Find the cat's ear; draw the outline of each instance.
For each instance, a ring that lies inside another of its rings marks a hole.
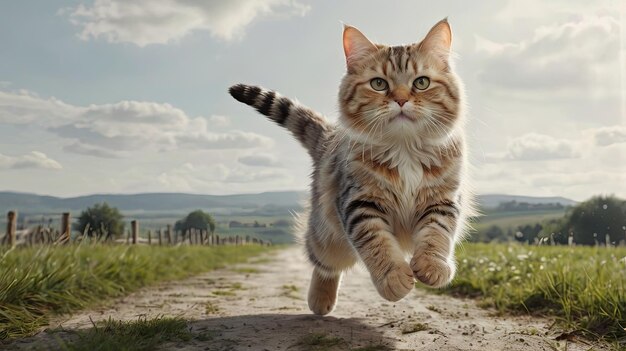
[[[348,25],[344,25],[343,38],[343,46],[348,68],[349,68],[360,59],[376,51],[376,46],[364,35],[356,28]]]
[[[446,17],[432,27],[420,45],[420,48],[426,51],[434,52],[439,54],[447,58],[450,53],[451,44],[452,40],[452,32],[449,24]]]

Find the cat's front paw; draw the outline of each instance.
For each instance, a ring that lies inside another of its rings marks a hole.
[[[445,257],[434,253],[419,250],[415,252],[410,264],[414,277],[423,283],[432,287],[438,288],[446,285],[453,279],[455,272],[455,266],[449,262]]]
[[[411,291],[414,286],[415,282],[411,268],[404,262],[395,266],[383,277],[375,281],[375,285],[380,295],[387,300],[394,302],[399,300],[406,296]]]

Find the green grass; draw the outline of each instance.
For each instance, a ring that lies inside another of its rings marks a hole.
[[[301,337],[297,343],[291,346],[299,346],[301,349],[309,351],[318,351],[327,350],[333,347],[342,346],[347,344],[345,340],[341,338],[337,337],[330,336],[326,334],[316,333],[310,333],[312,334],[307,334]]]
[[[77,332],[77,340],[69,342],[61,342],[64,349],[72,351],[144,351],[153,350],[159,345],[165,342],[176,341],[187,341],[191,339],[192,335],[189,330],[186,323],[183,319],[178,318],[161,317],[161,318],[149,319],[141,318],[136,321],[123,321],[109,320],[100,322],[94,325],[95,326],[87,331]]]
[[[290,297],[288,298],[297,299],[301,299],[301,297],[296,293],[300,290],[294,285],[283,285],[282,288],[283,292],[282,290],[281,296]]]
[[[47,323],[51,314],[66,313],[83,308],[111,297],[123,296],[141,287],[161,281],[179,279],[230,264],[244,262],[250,257],[272,249],[267,247],[255,246],[228,246],[214,247],[192,246],[163,247],[90,245],[78,245],[76,246],[48,246],[37,248],[0,249],[0,332],[0,340],[31,335]]]
[[[501,245],[487,244],[466,244],[457,251],[458,269],[456,277],[451,286],[443,291],[450,294],[474,297],[481,297],[483,306],[492,306],[503,312],[538,314],[557,317],[563,326],[591,337],[612,340],[626,340],[626,248],[612,249],[585,247]]]
[[[219,296],[235,296],[236,294],[235,292],[238,290],[247,290],[241,285],[243,284],[236,282],[238,283],[234,283],[229,286],[223,287],[223,289],[213,291],[212,294]]]
[[[216,304],[209,301],[209,302],[206,303],[205,308],[205,312],[210,315],[219,313],[220,309],[219,308]]]

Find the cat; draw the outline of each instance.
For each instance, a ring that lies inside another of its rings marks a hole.
[[[340,118],[337,125],[331,124],[324,116],[277,93],[259,87],[240,84],[230,87],[229,92],[236,100],[254,107],[262,114],[290,131],[312,156],[313,166],[310,205],[302,227],[307,257],[314,267],[308,294],[308,304],[313,313],[323,315],[330,313],[335,307],[342,274],[360,260],[364,263],[379,294],[388,301],[396,301],[406,296],[414,287],[416,279],[429,286],[440,287],[447,285],[455,275],[454,246],[464,235],[468,217],[472,212],[472,196],[466,184],[467,153],[464,138],[463,114],[464,100],[463,87],[450,62],[452,31],[445,18],[433,27],[421,42],[402,46],[387,46],[373,43],[355,27],[344,25],[343,42],[347,70],[339,89]]]

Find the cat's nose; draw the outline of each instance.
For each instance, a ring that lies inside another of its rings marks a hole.
[[[405,99],[397,99],[395,100],[399,105],[401,107],[409,100]]]

